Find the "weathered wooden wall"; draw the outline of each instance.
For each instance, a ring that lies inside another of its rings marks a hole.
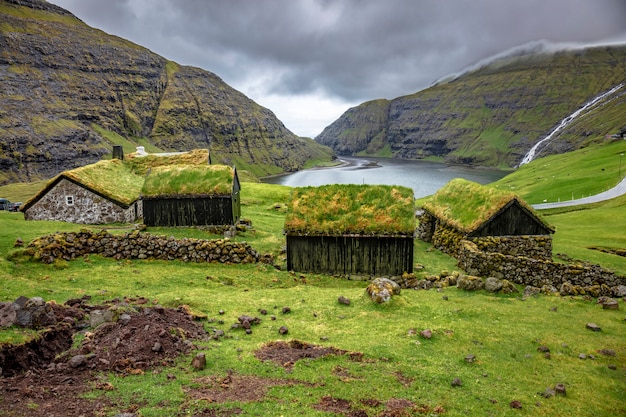
[[[148,226],[187,226],[210,225],[234,225],[239,217],[239,198],[235,204],[231,196],[227,197],[178,198],[153,198],[143,200],[143,207],[144,223]]]
[[[516,203],[510,205],[503,210],[493,219],[487,222],[473,233],[469,235],[473,237],[496,236],[533,235],[548,235],[552,232],[544,226],[539,220],[526,210]]]
[[[413,270],[413,254],[414,246],[413,237],[364,237],[342,236],[287,236],[287,268],[294,271],[349,275],[392,276],[402,275],[405,271],[410,274]]]

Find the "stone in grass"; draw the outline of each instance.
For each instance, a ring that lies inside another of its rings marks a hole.
[[[463,385],[462,380],[459,378],[454,378],[452,382],[451,381],[451,386],[455,387],[459,387]]]
[[[566,396],[566,388],[564,384],[563,383],[559,383],[555,385],[554,390],[558,396],[559,395]]]
[[[611,310],[619,310],[619,304],[617,300],[613,299],[607,299],[609,300],[605,300],[602,304],[602,308],[604,309]]]
[[[480,290],[484,288],[484,283],[482,278],[476,276],[466,275],[461,275],[457,280],[457,288],[462,289],[468,291]]]
[[[503,286],[503,284],[501,280],[497,278],[493,277],[489,277],[485,279],[484,288],[489,292],[494,292],[494,293],[500,290]]]
[[[342,295],[343,296],[338,297],[338,301],[340,304],[349,305],[350,305],[351,302],[350,299],[347,298]]]
[[[547,387],[544,392],[539,394],[546,398],[550,398],[555,396],[556,394],[556,392],[553,388]]]
[[[284,335],[288,333],[288,328],[285,326],[281,326],[278,330],[279,334]]]
[[[392,296],[396,295],[400,295],[401,289],[399,285],[394,281],[390,279],[386,278],[375,278],[371,282],[366,289],[367,293],[374,302],[378,303],[382,303],[387,302],[391,300]]]
[[[601,328],[597,325],[593,323],[587,323],[586,326],[586,328],[592,331],[596,332],[600,332],[601,330]]]
[[[510,402],[510,407],[514,409],[522,409],[522,403],[520,401],[516,400]]]
[[[195,357],[192,359],[191,366],[196,370],[201,370],[205,369],[206,365],[206,358],[205,353],[200,352],[202,353],[197,353]]]
[[[432,337],[432,330],[430,329],[425,329],[420,332],[420,336],[421,336],[426,339],[431,339]]]
[[[470,363],[472,363],[476,361],[476,356],[472,354],[467,354],[465,358],[465,362]]]

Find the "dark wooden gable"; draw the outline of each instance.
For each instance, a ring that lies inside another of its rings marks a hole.
[[[544,223],[528,209],[521,204],[517,199],[513,199],[489,219],[482,224],[476,229],[468,234],[469,237],[502,236],[541,235],[548,235],[555,231]]]

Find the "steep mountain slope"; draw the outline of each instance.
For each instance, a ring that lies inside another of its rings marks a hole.
[[[515,167],[534,144],[547,135],[564,119],[596,96],[626,81],[626,46],[613,46],[550,53],[536,48],[499,59],[449,81],[439,83],[417,93],[390,100],[379,100],[362,104],[349,110],[320,134],[315,140],[330,147],[342,154],[364,154],[389,156],[408,159],[432,158],[454,163],[500,167]],[[622,87],[589,111],[575,119],[540,151],[540,155],[560,153],[602,140],[626,125],[626,87]]]
[[[197,68],[180,66],[138,45],[89,27],[65,10],[41,0],[0,0],[0,177],[0,184],[15,181],[27,181],[50,177],[61,171],[94,162],[111,152],[112,144],[122,144],[128,152],[137,144],[153,150],[188,150],[194,148],[209,148],[213,162],[234,164],[257,175],[264,175],[300,169],[310,159],[331,159],[334,152],[310,139],[300,138],[288,130],[272,113],[229,86],[214,74]]]

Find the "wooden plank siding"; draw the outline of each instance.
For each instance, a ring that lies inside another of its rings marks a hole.
[[[474,231],[468,234],[469,237],[502,236],[541,235],[548,235],[552,233],[552,230],[545,226],[536,216],[523,206],[516,200],[512,200],[489,220],[484,223]]]
[[[405,272],[409,273],[413,272],[414,238],[408,237],[322,236],[293,236],[287,235],[287,268],[291,271],[348,275],[389,276],[399,276]]]
[[[143,205],[144,224],[148,226],[162,226],[166,227],[183,226],[224,225],[234,225],[239,219],[240,212],[239,199],[239,193],[232,196],[223,196],[184,198],[144,198]]]

